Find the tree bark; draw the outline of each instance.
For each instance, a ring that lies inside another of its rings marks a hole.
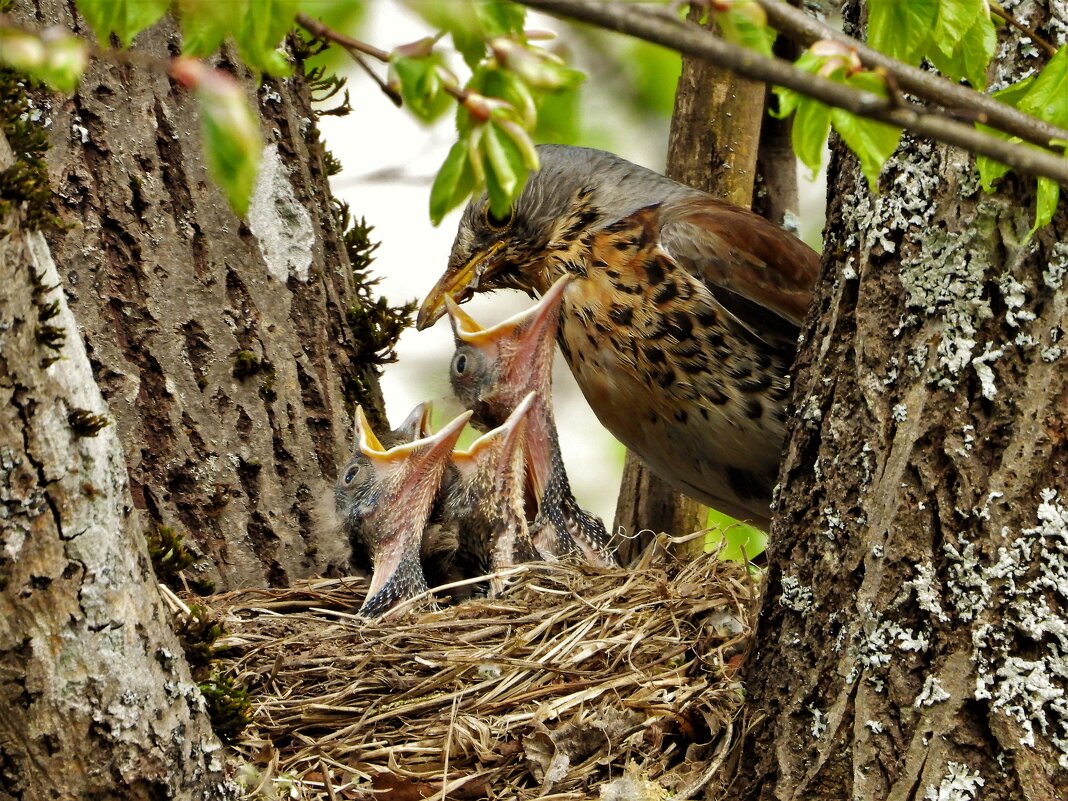
[[[250,97],[261,110],[265,140],[264,164],[246,224],[235,217],[208,176],[201,153],[195,99],[168,80],[164,62],[180,48],[175,26],[166,22],[140,33],[133,49],[137,59],[94,59],[74,97],[45,110],[53,125],[48,162],[61,213],[71,228],[49,239],[75,314],[85,334],[93,371],[111,407],[126,456],[134,504],[152,525],[171,527],[186,535],[200,557],[196,568],[221,589],[249,585],[284,585],[294,578],[347,571],[350,547],[315,515],[329,496],[338,464],[348,456],[352,405],[381,408],[375,373],[344,319],[355,300],[349,262],[333,216],[322,153],[301,69],[285,81],[246,82]],[[90,35],[65,0],[36,0],[25,14],[37,25],[55,24]],[[163,69],[145,64],[158,58]]]
[[[109,416],[44,238],[12,215],[0,222],[6,234],[0,241],[0,512],[0,759],[1,797],[15,799],[226,799],[236,797],[236,788],[225,779],[221,747],[212,733],[203,704],[159,596],[138,518],[131,501],[121,444],[112,424],[96,430]],[[0,170],[15,162],[5,137],[0,132]]]
[[[1068,217],[1063,202],[1052,224],[1026,242],[1035,207],[1033,182],[1008,176],[992,196],[980,192],[973,159],[959,150],[906,137],[880,177],[881,194],[870,193],[854,158],[835,143],[823,270],[799,359],[794,398],[796,411],[780,481],[783,488],[771,534],[768,582],[753,655],[746,668],[748,709],[762,718],[752,731],[731,797],[747,799],[997,799],[1054,800],[1068,787],[1068,672],[1064,634],[1068,624],[1068,422]],[[1042,64],[1008,27],[998,33],[1008,57],[991,67],[996,81],[1007,82]],[[1051,4],[1024,4],[1013,10],[1037,25],[1050,18]],[[857,31],[863,8],[855,1],[846,7],[847,22]]]
[[[708,192],[737,205],[747,207],[752,203],[765,90],[765,85],[749,81],[697,58],[684,57],[678,85],[669,141],[666,174],[673,179]],[[647,533],[628,540],[620,556],[626,560],[646,545],[654,532],[665,531],[676,536],[702,530],[707,526],[708,508],[675,490],[645,467],[638,458],[628,450],[614,525],[616,530]],[[688,14],[691,21],[700,21],[705,13],[696,3]],[[698,550],[704,546],[700,537],[687,545]]]

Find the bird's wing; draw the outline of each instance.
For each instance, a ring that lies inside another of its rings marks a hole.
[[[750,319],[761,309],[770,311],[796,327],[800,326],[811,300],[819,266],[819,255],[797,238],[754,213],[710,198],[695,198],[666,204],[660,208],[660,245],[679,264],[708,284],[720,302],[742,319]],[[737,303],[717,288],[737,296]]]

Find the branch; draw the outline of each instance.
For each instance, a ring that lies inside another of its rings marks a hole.
[[[296,22],[319,39],[335,43],[342,47],[375,81],[379,87],[398,107],[402,105],[402,98],[396,91],[378,77],[361,58],[361,54],[369,56],[383,63],[389,63],[391,57],[388,52],[368,43],[353,38],[332,29],[315,19],[304,13],[298,13],[295,18]],[[461,103],[467,99],[468,95],[465,91],[448,81],[442,81],[442,90]]]
[[[399,107],[403,104],[400,94],[379,77],[363,59],[364,54],[384,63],[389,63],[389,54],[381,49],[333,30],[304,13],[298,13],[295,19],[298,24],[318,39],[335,43],[342,47],[350,56],[376,84],[395,106]]]
[[[999,3],[991,1],[989,4],[990,12],[1004,21],[1025,35],[1046,52],[1047,56],[1051,58],[1056,55],[1057,51],[1056,47],[1042,37],[1034,30],[1021,22],[1003,8]]]
[[[1068,161],[1062,155],[1028,146],[1017,145],[979,131],[970,126],[937,116],[914,103],[902,108],[897,103],[870,93],[859,91],[803,71],[776,59],[766,57],[752,50],[726,42],[713,34],[664,14],[640,10],[621,3],[608,3],[591,0],[520,0],[523,4],[557,16],[572,18],[668,47],[689,55],[701,57],[750,78],[782,86],[857,115],[911,130],[923,136],[995,159],[1018,172],[1049,178],[1068,187]],[[980,93],[969,92],[969,97]]]
[[[755,0],[764,8],[770,25],[791,39],[806,47],[821,39],[829,39],[843,43],[855,50],[863,65],[871,69],[882,69],[894,78],[901,89],[948,108],[965,109],[971,112],[977,121],[1042,147],[1048,147],[1050,142],[1057,139],[1068,140],[1068,131],[1024,113],[992,97],[948,80],[940,76],[900,62],[829,26],[780,0]]]

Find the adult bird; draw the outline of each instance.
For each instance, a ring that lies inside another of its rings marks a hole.
[[[389,439],[402,441],[389,447],[384,446],[371,428],[361,407],[357,407],[356,421],[357,432],[354,453],[340,475],[335,490],[338,512],[355,545],[366,547],[370,551],[373,565],[372,579],[359,613],[371,617],[382,615],[402,601],[427,591],[428,587],[421,560],[429,514],[445,473],[448,458],[470,415],[466,411],[434,434],[403,442],[410,426],[419,435],[426,431],[426,417],[415,419],[416,411]]]
[[[548,559],[580,551],[593,565],[616,566],[609,536],[601,520],[580,507],[572,493],[564,466],[551,405],[552,362],[559,321],[560,303],[571,276],[562,275],[533,307],[494,326],[485,329],[446,296],[445,300],[457,346],[450,365],[450,379],[454,392],[466,408],[473,411],[472,423],[483,431],[498,425],[532,392],[534,407],[530,415],[526,445],[527,482],[533,507],[537,512],[532,528],[540,554]]]
[[[460,303],[475,293],[511,287],[542,295],[564,273],[576,276],[564,291],[558,340],[579,386],[601,422],[655,472],[679,490],[726,513],[766,528],[782,449],[789,374],[801,321],[809,304],[818,269],[819,256],[804,243],[759,216],[602,151],[546,144],[538,149],[541,169],[532,175],[508,217],[499,218],[490,212],[485,196],[471,202],[463,214],[445,273],[423,302],[416,325],[424,329],[444,313],[446,296]]]
[[[539,559],[526,520],[524,491],[526,454],[525,448],[531,411],[535,402],[534,393],[529,393],[500,425],[480,437],[465,450],[454,450],[450,460],[453,468],[443,487],[440,514],[441,525],[456,530],[458,539],[457,566],[459,574],[470,577]],[[504,587],[503,579],[495,575],[490,581],[491,594],[498,595]]]

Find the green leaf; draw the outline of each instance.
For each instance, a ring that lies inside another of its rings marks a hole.
[[[117,35],[122,45],[127,48],[139,32],[158,21],[168,10],[170,0],[77,0],[76,6],[96,35],[100,44],[106,46],[111,34]]]
[[[534,96],[526,83],[513,72],[484,64],[477,68],[468,84],[467,88],[486,96],[499,98],[508,102],[516,109],[517,117],[525,127],[530,128],[536,124],[538,111]]]
[[[1040,177],[1037,181],[1036,219],[1033,226],[1027,235],[1028,239],[1039,229],[1050,223],[1058,203],[1060,189],[1058,184],[1051,179]]]
[[[980,155],[976,157],[976,163],[979,173],[981,186],[985,192],[990,193],[994,191],[992,184],[1010,171],[1009,167],[1001,162],[986,156]],[[1019,138],[1014,137],[1010,140],[1018,144],[1021,140]]]
[[[520,33],[524,30],[526,8],[516,3],[505,0],[475,0],[475,14],[482,28],[483,38],[488,39],[493,37],[509,35],[515,33]]]
[[[778,108],[769,112],[775,117],[782,120],[795,111],[805,97],[796,91],[780,86],[774,86],[773,89],[778,98]]]
[[[831,109],[831,123],[847,145],[858,157],[863,171],[873,192],[877,191],[879,172],[897,147],[901,134],[901,129],[879,122],[855,116],[841,109]],[[884,82],[880,75],[870,72],[861,72],[848,77],[845,83],[851,87],[885,97],[886,93]]]
[[[911,65],[918,65],[925,52],[938,14],[939,0],[868,0],[868,44],[877,50]]]
[[[901,129],[879,122],[855,116],[841,109],[831,109],[831,123],[843,140],[858,157],[863,171],[873,192],[878,189],[878,177],[883,166],[896,149],[901,135]]]
[[[524,170],[521,159],[516,148],[509,149],[506,144],[509,140],[503,136],[497,125],[489,123],[484,138],[484,146],[489,168],[488,174],[493,174],[498,185],[505,195],[501,205],[494,204],[491,197],[491,209],[496,214],[503,217],[510,207],[512,198],[521,181],[520,177]]]
[[[729,5],[726,11],[720,12],[713,10],[713,16],[725,40],[750,48],[766,56],[772,56],[772,47],[777,33],[767,26],[764,10],[754,2],[737,2]]]
[[[930,30],[929,41],[919,54],[924,55],[944,74],[954,80],[967,80],[974,88],[981,89],[986,86],[986,70],[993,56],[997,42],[995,25],[990,15],[987,0],[942,0],[937,9],[938,13],[932,29],[929,25],[921,30]],[[914,6],[911,0],[901,6]]]
[[[526,9],[513,3],[494,0],[451,0],[451,2],[410,2],[406,5],[424,19],[430,26],[448,32],[456,49],[460,52],[469,68],[474,70],[485,57],[487,40],[497,36],[505,36],[522,31]]]
[[[222,3],[217,0],[178,0],[177,7],[182,33],[182,51],[184,55],[205,58],[215,53],[235,25],[248,12],[248,5],[246,0]]]
[[[927,57],[939,71],[954,80],[966,80],[974,87],[981,90],[986,84],[986,70],[993,56],[997,41],[995,28],[988,14],[982,14],[971,19],[963,30],[954,33],[954,42],[948,52],[940,46],[928,48]]]
[[[202,75],[196,88],[196,95],[198,99],[206,163],[210,174],[223,191],[235,212],[242,217],[246,214],[259,166],[262,144],[256,117],[241,86],[231,76],[218,71],[210,70]]]
[[[391,58],[390,65],[392,73],[396,76],[405,106],[418,118],[424,122],[432,122],[448,110],[452,101],[442,90],[442,81],[437,69],[441,60],[435,55],[423,58],[407,58],[394,54]]]
[[[998,100],[1061,127],[1068,125],[1068,47],[1062,47],[1040,72],[992,94]],[[989,157],[977,156],[976,161],[982,187],[987,192],[993,192],[993,183],[1010,171],[1009,167]],[[977,129],[1019,145],[1022,140],[1017,137],[1010,137],[1003,132],[978,123]],[[1044,192],[1048,198],[1050,190],[1040,186],[1040,200]]]
[[[74,35],[65,32],[56,34],[54,30],[45,32],[43,38],[45,42],[45,61],[35,76],[55,90],[67,93],[74,91],[88,64],[89,54],[86,42]]]
[[[725,514],[714,509],[709,509],[707,524],[709,530],[704,539],[704,552],[709,553],[720,547],[720,543],[726,541],[719,553],[719,559],[728,561],[743,562],[745,558],[752,560],[766,549],[767,535],[758,529],[736,520]]]
[[[75,35],[52,29],[41,35],[13,28],[0,26],[0,63],[40,81],[55,90],[68,93],[75,89],[88,63],[88,48],[85,42]]]
[[[290,74],[291,68],[283,53],[279,49],[285,36],[292,27],[298,7],[296,0],[251,0],[247,3],[241,2],[242,17],[235,21],[233,38],[240,54],[247,66],[255,72],[264,73],[274,77],[282,77]]]
[[[467,144],[463,141],[457,141],[452,147],[446,159],[435,178],[430,195],[430,215],[432,223],[436,226],[450,210],[461,204],[470,194],[475,187],[475,178],[469,161]]]
[[[1061,47],[1040,72],[1027,86],[1026,93],[1018,99],[1017,108],[1060,127],[1068,127],[1068,45]],[[1006,90],[995,95],[1006,102],[1012,102],[1003,95]]]
[[[822,164],[823,150],[829,133],[831,122],[831,109],[821,102],[808,98],[803,98],[798,106],[792,125],[792,138],[793,148],[798,158],[810,169],[814,177]]]
[[[491,213],[499,217],[506,217],[525,184],[528,171],[524,163],[524,155],[515,142],[501,131],[497,124],[491,122],[484,125],[483,147],[486,157],[486,185]]]

